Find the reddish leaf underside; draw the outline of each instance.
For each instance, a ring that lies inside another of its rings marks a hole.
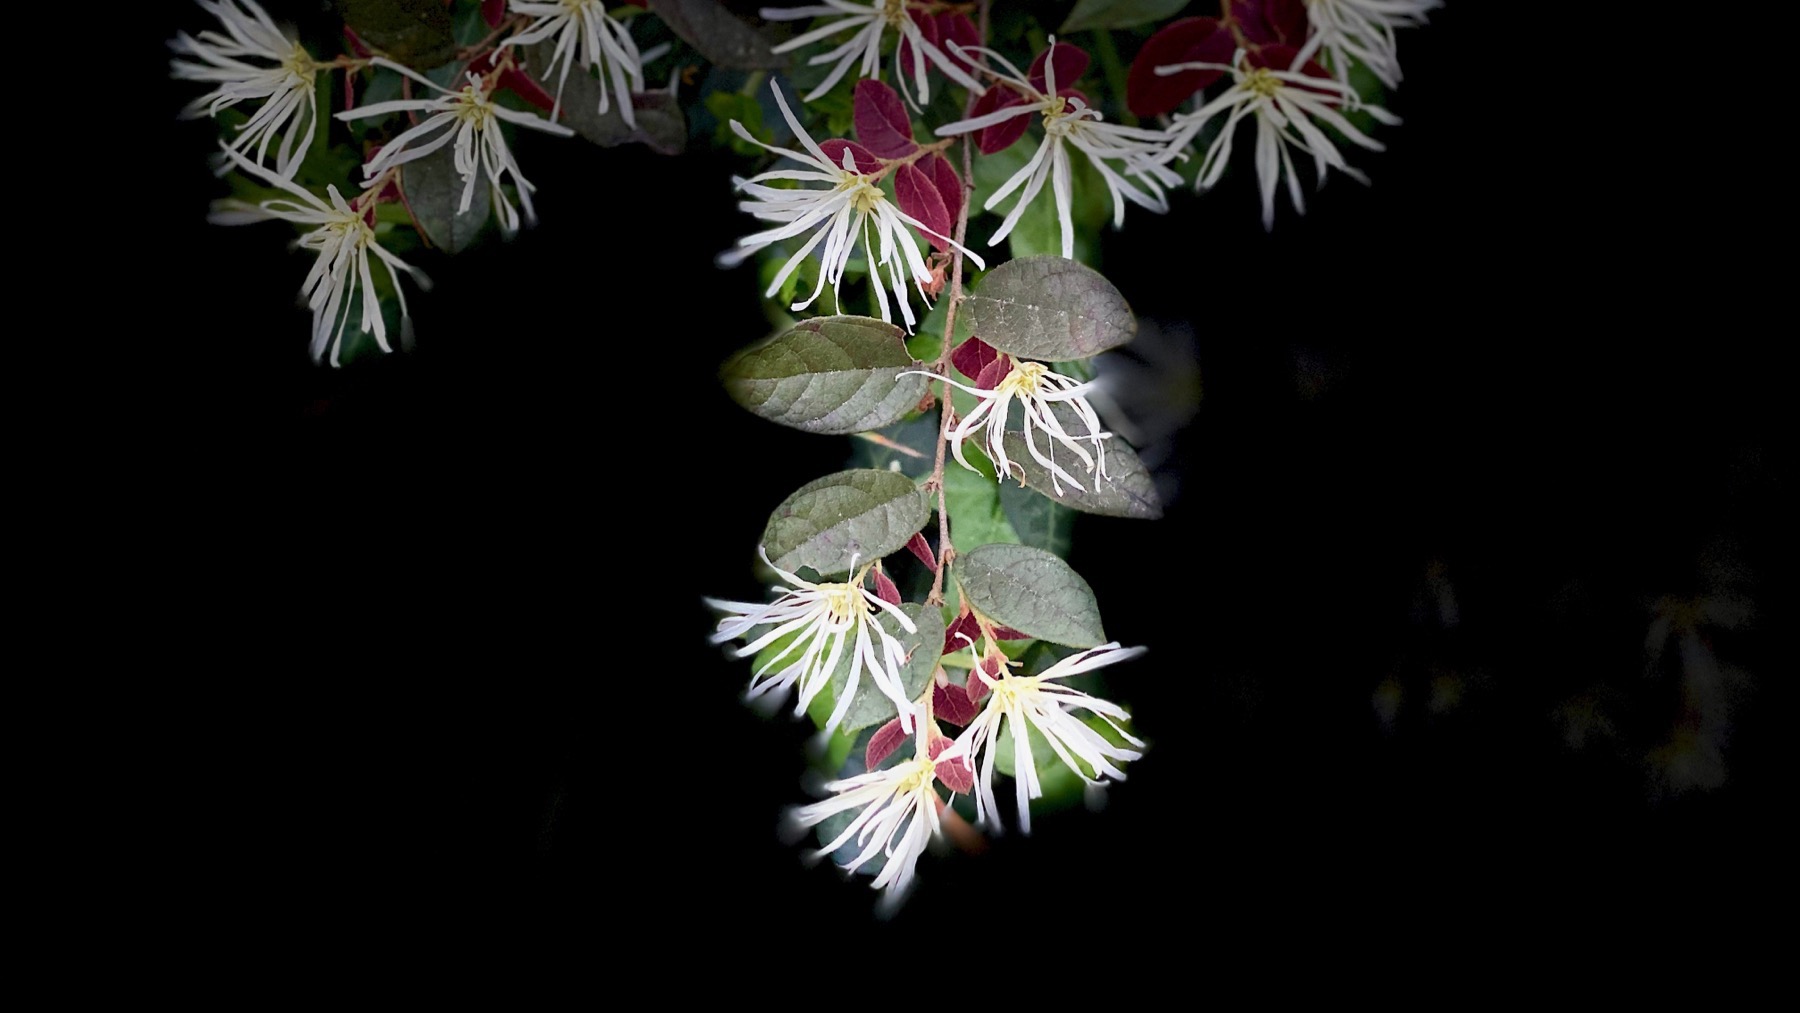
[[[881,162],[873,153],[863,146],[855,142],[841,139],[829,139],[820,143],[820,147],[834,166],[841,168],[845,167],[844,152],[849,150],[854,160],[855,171],[860,174],[870,174],[880,170]]]
[[[974,782],[974,771],[968,764],[966,756],[952,760],[936,763],[935,770],[936,778],[954,792],[966,794],[972,789]],[[947,737],[935,737],[930,744],[930,755],[934,758],[952,745],[953,741]]]
[[[993,360],[984,366],[979,374],[974,377],[975,385],[978,389],[989,390],[994,389],[1010,373],[1011,367],[1009,360],[1002,358]]]
[[[923,224],[930,231],[920,230],[923,237],[939,250],[949,250],[947,238],[955,226],[934,182],[913,164],[901,166],[894,174],[894,189],[900,210]]]
[[[952,224],[961,213],[965,191],[962,181],[948,161],[937,154],[930,154],[916,163],[933,181],[945,206],[949,218]]]
[[[1032,118],[1029,114],[1021,114],[976,132],[975,140],[978,149],[984,154],[994,154],[1009,147],[1023,136]],[[990,87],[976,100],[970,111],[971,119],[1006,107],[1021,105],[1025,101],[1018,93],[1009,88]]]
[[[879,728],[870,739],[865,752],[865,762],[867,770],[873,770],[906,740],[907,735],[901,726],[901,720],[897,717],[891,719]]]
[[[1231,0],[1229,7],[1231,19],[1237,26],[1245,41],[1252,46],[1279,44],[1300,45],[1304,43],[1308,26],[1304,0]]]
[[[905,75],[908,82],[914,81],[914,60],[913,47],[908,36],[903,33],[896,51],[896,69],[898,74]],[[935,46],[939,45],[941,40],[938,22],[931,16],[912,10],[909,15],[925,40]],[[926,62],[927,74],[940,73],[927,57]]]
[[[899,605],[902,599],[894,582],[889,578],[880,569],[872,571],[877,596],[890,604]]]
[[[959,727],[966,727],[981,711],[969,697],[964,688],[951,684],[934,686],[933,695],[933,712],[934,716]]]
[[[853,124],[857,140],[876,156],[887,159],[901,158],[912,153],[918,146],[913,139],[912,124],[900,96],[888,84],[866,77],[855,85],[853,95]]]
[[[908,542],[907,547],[926,567],[935,571],[937,567],[936,558],[929,544],[922,534],[916,532]]]
[[[1046,68],[1054,71],[1054,90],[1060,91],[1073,85],[1085,71],[1090,62],[1090,56],[1083,50],[1068,43],[1058,42],[1037,55],[1031,66],[1027,77],[1031,85],[1040,92],[1049,94],[1052,90]]]
[[[1000,359],[1001,353],[976,337],[971,337],[955,348],[951,354],[951,362],[959,371],[972,380],[979,378],[987,366]],[[970,636],[975,637],[972,614],[965,616],[971,623]]]
[[[936,16],[939,46],[953,61],[970,68],[977,66],[975,61],[959,57],[951,47],[952,42],[959,47],[970,48],[980,46],[980,33],[974,22],[964,14],[944,10]]]
[[[1127,82],[1127,105],[1134,114],[1143,117],[1157,116],[1172,112],[1194,93],[1218,80],[1224,72],[1215,70],[1187,71],[1165,77],[1156,74],[1156,67],[1182,63],[1201,62],[1229,64],[1237,45],[1229,32],[1220,31],[1218,19],[1211,18],[1186,18],[1172,23],[1145,41],[1130,69]]]
[[[483,0],[481,11],[485,22],[489,28],[497,28],[506,14],[507,0]]]

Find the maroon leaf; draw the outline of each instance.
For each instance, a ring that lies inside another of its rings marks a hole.
[[[993,630],[994,638],[998,640],[1012,641],[1032,639],[1029,635],[1004,626],[995,626]]]
[[[853,94],[853,122],[856,137],[870,151],[880,158],[900,158],[912,153],[918,146],[913,139],[912,125],[901,98],[889,85],[872,78],[866,78],[856,83]]]
[[[1011,372],[1011,362],[1003,357],[987,363],[974,378],[975,384],[978,389],[989,390],[994,389]]]
[[[916,532],[909,541],[906,547],[927,567],[935,571],[937,567],[936,559],[928,543],[922,534]]]
[[[1059,90],[1073,85],[1085,71],[1090,62],[1090,57],[1085,51],[1068,43],[1059,42],[1040,53],[1032,63],[1028,75],[1031,85],[1041,93],[1051,93],[1045,65],[1053,58],[1054,62],[1050,67],[1054,72],[1054,88]]]
[[[1265,17],[1270,27],[1283,43],[1296,46],[1303,45],[1307,36],[1309,27],[1305,0],[1266,0],[1264,7]]]
[[[977,672],[971,671],[964,687],[965,694],[973,705],[979,707],[980,703],[989,694],[989,687]]]
[[[1029,114],[1021,114],[978,131],[975,138],[978,149],[984,154],[994,154],[1009,147],[1023,136],[1032,118]],[[974,103],[969,114],[971,118],[993,112],[1005,107],[1020,105],[1026,100],[1010,88],[990,87]]]
[[[965,611],[949,625],[946,631],[943,654],[950,654],[969,646],[971,642],[978,641],[981,635],[978,624],[973,614]],[[969,638],[965,642],[964,637]]]
[[[930,154],[916,163],[932,180],[938,191],[951,221],[954,222],[961,212],[965,190],[962,181],[948,161],[937,154]]]
[[[972,379],[978,379],[985,367],[1001,358],[1001,353],[976,337],[971,337],[955,348],[951,354],[951,363],[964,375]],[[973,617],[971,613],[968,617],[973,624]]]
[[[954,224],[933,181],[914,164],[901,165],[894,175],[894,188],[900,210],[923,224],[927,230],[920,230],[922,235],[939,249],[948,250],[949,244],[946,238],[954,228]]]
[[[972,68],[978,66],[974,60],[959,57],[951,47],[952,43],[966,49],[980,46],[980,34],[975,24],[964,14],[946,11],[937,14],[936,20],[940,48],[954,61],[965,67]]]
[[[489,28],[497,28],[505,16],[507,4],[505,0],[483,0],[481,11],[484,20]]]
[[[902,729],[900,719],[896,717],[883,724],[871,738],[866,748],[865,757],[867,770],[875,770],[879,763],[890,755],[902,744],[906,741],[907,733]]]
[[[840,168],[844,166],[843,153],[847,150],[851,152],[857,172],[861,174],[870,174],[880,171],[881,161],[866,148],[856,142],[840,139],[829,139],[820,143],[820,147],[834,166]]]
[[[963,688],[952,684],[933,686],[933,713],[936,717],[959,727],[966,727],[980,712]]]
[[[1164,77],[1156,74],[1156,67],[1193,62],[1228,64],[1235,51],[1236,43],[1229,32],[1219,31],[1219,21],[1213,18],[1185,18],[1172,23],[1145,41],[1130,69],[1127,82],[1127,105],[1133,113],[1144,118],[1172,112],[1194,93],[1218,80],[1224,72],[1215,70],[1187,71]]]
[[[905,76],[908,81],[914,81],[913,48],[907,35],[903,32],[896,53],[896,73]],[[940,44],[939,26],[934,18],[915,11],[908,13],[925,40],[935,46]],[[928,75],[937,71],[927,57],[926,63]]]
[[[955,759],[940,762],[935,765],[935,773],[938,780],[957,793],[968,793],[974,785],[974,772],[966,757],[959,757]],[[947,737],[939,737],[932,740],[930,746],[930,755],[934,758],[952,745],[953,741]]]
[[[872,570],[875,586],[875,592],[878,597],[890,604],[897,605],[901,604],[901,597],[895,584],[881,569]]]
[[[1283,44],[1272,44],[1247,53],[1245,60],[1253,66],[1285,71],[1290,69],[1299,51],[1296,47]],[[1299,70],[1309,76],[1328,80],[1332,76],[1326,69],[1315,61],[1309,59]]]

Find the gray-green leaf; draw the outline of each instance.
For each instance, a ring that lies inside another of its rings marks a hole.
[[[345,23],[365,42],[399,62],[420,70],[433,68],[450,61],[456,53],[451,16],[441,0],[337,0],[337,8]]]
[[[917,700],[936,670],[945,634],[945,625],[939,609],[914,603],[904,603],[898,607],[914,622],[917,632],[908,634],[894,617],[883,611],[876,617],[883,629],[900,641],[908,661],[901,673],[902,688],[908,700]],[[841,728],[846,734],[854,734],[859,729],[887,721],[898,713],[895,703],[876,686],[869,671],[860,674],[856,693],[845,715]],[[848,681],[850,660],[847,653],[831,677],[831,696],[834,701],[840,698]]]
[[[576,67],[570,71],[565,83],[559,84],[559,79],[540,80],[546,90],[553,94],[561,87],[560,122],[590,141],[604,147],[640,142],[660,154],[675,155],[685,150],[687,139],[686,119],[676,98],[665,91],[623,94],[608,88],[609,105],[605,114],[598,111],[601,88],[599,80],[589,68]],[[530,73],[537,77],[550,65],[554,52],[554,42],[548,40],[528,47],[527,64]],[[620,111],[620,102],[632,102],[636,126],[626,124]]]
[[[1024,484],[1057,503],[1082,512],[1111,516],[1156,520],[1162,516],[1162,505],[1150,473],[1133,449],[1117,437],[1104,442],[1107,478],[1101,479],[1084,471],[1079,476],[1084,480],[1085,490],[1062,483],[1060,493],[1049,471],[1031,457],[1022,432],[1009,430],[1004,437],[1008,457],[1022,472]],[[1036,435],[1038,446],[1044,447],[1044,436]]]
[[[1021,358],[1049,361],[1084,359],[1128,342],[1135,334],[1137,324],[1122,294],[1098,272],[1074,261],[1052,255],[1013,260],[988,272],[965,305],[973,319],[975,333],[991,346]]]
[[[455,151],[448,145],[432,154],[407,164],[402,169],[401,184],[407,206],[415,223],[432,245],[451,254],[460,253],[473,244],[489,217],[491,208],[491,188],[487,179],[476,179],[469,209],[465,212],[458,212],[465,185],[454,164]]]
[[[1178,12],[1187,5],[1188,0],[1079,0],[1060,29],[1059,34],[1095,29],[1122,29],[1161,20]]]
[[[904,334],[898,327],[868,317],[836,316],[804,320],[776,338],[739,353],[727,362],[721,374],[728,393],[739,404],[765,419],[809,432],[825,434],[848,434],[880,428],[898,421],[919,403],[928,381],[922,373],[901,378],[900,373],[921,368],[906,350]]]
[[[1009,480],[999,485],[1000,501],[1009,525],[1023,543],[1064,557],[1070,549],[1074,511],[1031,489]]]
[[[907,475],[878,470],[851,470],[820,478],[796,491],[773,512],[761,542],[773,565],[792,572],[804,565],[825,576],[847,572],[855,561],[866,564],[902,548],[923,527],[930,515],[929,503]]]
[[[731,13],[715,0],[648,0],[649,6],[675,33],[717,66],[736,69],[776,69],[785,65],[785,58],[772,52],[770,44],[751,26]]]
[[[1049,552],[1026,545],[983,545],[955,558],[954,571],[959,587],[971,606],[992,620],[1034,638],[1073,647],[1091,647],[1107,642],[1092,589],[1066,562]]]

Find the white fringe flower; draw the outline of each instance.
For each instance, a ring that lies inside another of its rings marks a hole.
[[[1340,82],[1347,85],[1352,61],[1363,63],[1388,89],[1397,88],[1402,78],[1397,55],[1396,28],[1420,26],[1426,24],[1428,12],[1442,6],[1442,0],[1305,0],[1311,33],[1301,56],[1302,61],[1321,49],[1326,54],[1330,68]]]
[[[997,804],[993,786],[997,738],[1004,723],[1013,748],[1017,808],[1022,832],[1030,833],[1029,800],[1043,795],[1027,729],[1036,729],[1062,761],[1089,785],[1102,785],[1105,778],[1122,781],[1126,774],[1113,762],[1139,760],[1141,751],[1116,745],[1071,712],[1080,709],[1098,715],[1127,742],[1141,750],[1145,744],[1121,728],[1117,721],[1129,721],[1129,714],[1115,703],[1060,685],[1054,681],[1134,658],[1146,651],[1143,647],[1123,649],[1115,641],[1060,660],[1038,676],[1015,676],[1002,669],[998,677],[990,677],[979,663],[971,670],[970,678],[979,678],[991,689],[985,708],[958,737],[954,745],[936,757],[939,762],[963,758],[977,765],[975,796],[978,822],[998,828]]]
[[[748,179],[734,178],[737,189],[753,199],[739,203],[740,209],[760,219],[782,224],[744,238],[717,259],[722,266],[731,267],[775,242],[812,232],[812,236],[788,259],[764,294],[771,298],[801,263],[822,244],[819,280],[810,296],[791,305],[793,311],[804,310],[819,298],[828,282],[837,303],[840,284],[860,235],[867,260],[870,283],[882,320],[892,322],[888,295],[891,290],[909,332],[916,322],[905,287],[908,279],[929,307],[924,287],[935,280],[907,225],[952,244],[983,268],[981,258],[897,208],[878,185],[878,174],[860,172],[852,150],[845,148],[841,164],[834,163],[795,118],[779,88],[771,84],[780,111],[804,152],[764,144],[734,119],[730,125],[741,139],[800,163],[805,168],[771,170]],[[827,183],[829,188],[781,188],[762,185],[773,180]]]
[[[921,755],[893,766],[825,784],[826,790],[834,794],[830,798],[791,810],[790,817],[799,827],[813,827],[836,814],[860,810],[840,834],[813,855],[823,858],[854,840],[860,851],[841,867],[851,872],[885,853],[887,863],[875,877],[871,887],[886,890],[882,908],[890,911],[904,898],[914,877],[917,861],[940,828],[939,799],[934,787],[936,780],[936,761]]]
[[[171,74],[176,79],[206,82],[218,86],[183,109],[184,118],[214,115],[240,102],[262,100],[264,104],[241,126],[227,150],[246,153],[254,146],[256,163],[264,162],[274,138],[282,137],[276,152],[275,171],[282,179],[292,179],[314,137],[317,124],[315,80],[320,66],[296,40],[279,29],[256,0],[198,0],[200,6],[219,20],[225,32],[203,31],[196,37],[181,33],[169,44],[173,51],[192,60],[171,60]]]
[[[1166,158],[1178,158],[1209,121],[1224,112],[1227,118],[1207,151],[1196,181],[1196,189],[1208,189],[1218,181],[1231,155],[1236,128],[1246,117],[1255,120],[1255,162],[1266,229],[1273,229],[1275,192],[1284,175],[1291,201],[1298,212],[1304,213],[1304,200],[1289,150],[1290,146],[1312,155],[1320,186],[1324,182],[1328,168],[1334,168],[1367,185],[1368,176],[1348,165],[1332,140],[1311,121],[1315,119],[1331,127],[1353,143],[1372,151],[1384,151],[1386,146],[1361,132],[1339,110],[1362,110],[1382,124],[1399,124],[1399,118],[1376,106],[1363,104],[1348,86],[1336,80],[1305,73],[1302,52],[1286,70],[1252,65],[1243,49],[1239,49],[1230,66],[1208,63],[1188,63],[1157,67],[1157,73],[1164,76],[1188,70],[1221,70],[1233,75],[1233,84],[1221,95],[1192,112],[1175,116]]]
[[[790,21],[838,15],[847,16],[788,40],[773,48],[773,53],[785,53],[855,28],[855,37],[835,49],[810,58],[809,65],[837,63],[825,79],[802,99],[809,103],[830,92],[860,60],[859,77],[880,79],[882,35],[890,27],[910,45],[914,94],[908,91],[907,68],[896,65],[895,77],[901,91],[919,107],[930,100],[926,63],[934,64],[956,83],[978,94],[982,87],[938,46],[927,40],[907,12],[907,0],[874,0],[868,3],[855,3],[844,0],[825,0],[825,4],[790,8],[762,8],[758,14],[767,21]],[[896,45],[895,60],[899,62],[899,49]]]
[[[1050,472],[1054,489],[1060,495],[1063,482],[1085,491],[1086,486],[1054,459],[1057,443],[1073,453],[1096,485],[1105,478],[1103,441],[1113,434],[1102,431],[1098,416],[1084,396],[1095,388],[1095,381],[1084,382],[1053,372],[1042,363],[1014,359],[1014,367],[991,389],[979,389],[934,372],[916,371],[898,374],[904,376],[917,374],[943,380],[981,399],[947,436],[957,463],[972,471],[978,471],[964,456],[964,442],[979,430],[984,432],[984,450],[995,465],[997,481],[1010,473],[1013,465],[1004,448],[1011,405],[1017,400],[1023,412],[1023,439],[1032,458]],[[1086,434],[1071,434],[1053,409],[1063,404],[1086,429]],[[1046,449],[1040,449],[1033,434],[1040,430],[1047,436]],[[1091,444],[1092,454],[1084,445]]]
[[[455,166],[465,185],[457,213],[469,211],[479,171],[485,170],[503,230],[510,234],[518,230],[520,217],[500,186],[504,175],[513,176],[527,224],[537,220],[530,196],[535,187],[524,178],[498,124],[506,122],[567,138],[575,131],[530,113],[511,110],[494,103],[490,82],[475,73],[467,75],[468,84],[458,91],[445,90],[418,73],[385,59],[375,58],[374,64],[403,74],[439,93],[438,97],[381,102],[336,114],[339,120],[353,120],[407,112],[432,114],[393,139],[363,169],[369,180],[392,168],[423,158],[454,141]]]
[[[643,66],[645,59],[625,26],[608,16],[603,0],[559,0],[555,2],[530,2],[511,0],[511,12],[535,18],[522,31],[506,40],[502,46],[531,45],[553,36],[557,38],[552,58],[539,75],[547,83],[560,64],[561,68],[551,119],[558,119],[564,87],[573,67],[600,67],[598,113],[609,112],[613,93],[618,94],[620,115],[628,126],[635,126],[635,113],[629,94],[645,90]],[[607,90],[609,74],[613,91]]]
[[[957,47],[958,53],[980,53],[1006,69],[1005,84],[1027,97],[1027,101],[937,128],[937,136],[955,136],[981,130],[1021,115],[1042,114],[1044,137],[1033,157],[986,200],[983,209],[992,210],[1022,185],[1024,189],[988,243],[992,247],[1007,237],[1049,180],[1060,225],[1062,257],[1073,258],[1075,229],[1072,217],[1073,172],[1069,147],[1084,155],[1106,182],[1113,201],[1115,229],[1123,226],[1126,200],[1161,214],[1169,210],[1163,189],[1180,184],[1180,176],[1160,161],[1168,137],[1167,132],[1106,123],[1099,110],[1089,107],[1080,97],[1058,95],[1053,58],[1045,62],[1046,88],[1041,92],[1012,64],[991,49]],[[1122,163],[1124,174],[1108,164],[1110,160]],[[1126,174],[1136,178],[1142,189],[1125,178]]]
[[[740,657],[752,657],[782,637],[794,634],[792,641],[754,672],[748,696],[752,698],[798,686],[795,716],[804,714],[814,697],[828,685],[846,649],[850,652],[850,667],[844,690],[824,728],[827,735],[838,727],[855,696],[863,672],[866,668],[876,687],[896,705],[904,730],[912,730],[915,704],[903,694],[902,671],[907,662],[904,646],[875,620],[877,608],[895,618],[908,633],[916,633],[917,627],[901,610],[863,587],[867,566],[845,583],[813,583],[773,566],[759,546],[763,560],[789,585],[774,602],[763,604],[704,599],[709,606],[732,614],[721,619],[711,641],[717,645],[745,636],[758,626],[773,627],[735,652]],[[771,670],[790,656],[789,664],[770,675]]]
[[[328,186],[329,203],[225,147],[228,163],[258,180],[292,195],[296,200],[272,199],[254,205],[239,201],[218,202],[208,220],[216,224],[233,225],[268,220],[281,220],[316,227],[298,240],[299,247],[318,253],[301,291],[313,314],[311,355],[318,362],[329,348],[332,366],[338,365],[342,340],[356,296],[361,296],[360,330],[372,334],[382,351],[391,353],[386,326],[373,285],[371,258],[386,268],[399,302],[403,341],[410,335],[410,318],[397,271],[408,272],[422,290],[431,287],[427,276],[380,247],[362,207],[346,202],[335,186]]]

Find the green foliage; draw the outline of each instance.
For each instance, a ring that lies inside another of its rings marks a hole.
[[[947,463],[944,478],[946,502],[952,521],[950,528],[953,541],[958,546],[974,547],[993,543],[1018,544],[1021,540],[1011,525],[1002,504],[1001,492],[1002,482],[997,482],[992,464],[973,445],[965,448],[965,456],[981,470],[973,472],[959,466],[953,460]]]
[[[793,493],[772,513],[761,542],[773,565],[792,572],[804,566],[826,576],[847,572],[854,561],[866,565],[904,547],[911,536],[921,530],[930,515],[929,503],[910,478],[895,471],[851,470],[817,479]]]
[[[401,183],[406,203],[419,229],[434,246],[450,254],[460,253],[473,245],[491,215],[491,187],[485,178],[476,179],[469,210],[457,213],[466,184],[456,170],[454,148],[448,145],[427,156],[409,163],[402,168]]]
[[[992,620],[1034,638],[1073,647],[1091,647],[1106,642],[1097,603],[1087,582],[1061,559],[1048,551],[1023,545],[994,544],[981,546],[958,555],[953,568],[958,585],[971,606]]]
[[[688,138],[686,117],[677,98],[665,91],[625,94],[609,88],[607,112],[598,112],[602,85],[594,70],[577,68],[569,74],[561,95],[561,122],[588,140],[604,148],[639,142],[661,154],[676,155],[685,151]],[[532,67],[550,66],[556,43],[551,39],[533,45],[527,49],[527,63]],[[625,123],[620,110],[624,102],[632,102],[636,123],[635,127]]]
[[[1088,30],[1121,29],[1158,21],[1172,16],[1187,6],[1188,0],[1078,0],[1059,30],[1059,35]]]
[[[1021,543],[1054,553],[1059,556],[1066,556],[1070,547],[1075,511],[1011,480],[998,484],[1000,502],[1007,521]]]
[[[441,0],[337,0],[337,9],[344,20],[365,42],[399,62],[421,70],[437,67],[452,59],[457,54],[451,15]]]
[[[1162,505],[1152,477],[1140,458],[1128,444],[1116,438],[1105,442],[1106,479],[1088,482],[1083,490],[1062,482],[1060,491],[1050,472],[1031,456],[1022,431],[1009,429],[1005,437],[1007,457],[1022,470],[1024,484],[1056,503],[1081,512],[1128,518],[1156,519],[1162,516]],[[1083,431],[1072,410],[1058,404],[1052,408],[1065,429],[1073,433]],[[1045,439],[1040,433],[1033,436],[1041,448]]]
[[[742,69],[776,69],[785,65],[786,58],[771,51],[770,43],[749,24],[735,16],[716,0],[648,0],[650,9],[672,30],[710,62],[722,67]]]
[[[986,273],[976,294],[967,299],[962,311],[970,313],[975,331],[991,346],[1022,358],[1049,361],[1087,358],[1132,340],[1137,324],[1121,292],[1096,271],[1077,262],[1058,257],[1048,256],[1013,260]]]
[[[1097,235],[1110,219],[1111,207],[1107,184],[1085,157],[1072,158],[1072,187],[1071,218],[1075,226],[1075,259],[1085,262],[1095,261],[1098,251]],[[1061,256],[1061,229],[1053,201],[1043,193],[1026,208],[1007,241],[1011,257]],[[998,153],[976,157],[974,164],[975,190],[971,197],[971,215],[979,213],[988,196],[1025,165],[1036,150],[1037,138],[1029,133],[1026,138]],[[975,239],[991,233],[1011,207],[1017,191],[989,213],[992,222],[984,228],[970,224],[971,246],[977,246]],[[992,264],[998,257],[987,257]]]
[[[836,316],[803,320],[779,336],[739,353],[727,362],[721,374],[727,390],[736,402],[765,419],[813,433],[846,434],[875,429],[894,423],[914,409],[926,390],[924,375],[899,376],[921,367],[907,351],[903,332],[895,326],[868,317]]]
[[[754,136],[765,141],[770,139],[764,127],[762,106],[755,97],[731,91],[716,91],[705,97],[704,106],[717,120],[713,135],[714,143],[727,148],[740,155],[756,158],[763,153],[761,149],[739,137],[730,127],[731,120],[737,120]]]
[[[901,672],[902,690],[909,700],[919,699],[937,667],[938,653],[945,635],[945,624],[937,609],[914,603],[905,603],[898,607],[914,622],[916,632],[908,634],[895,618],[883,610],[876,619],[885,631],[901,642],[908,660]],[[870,673],[865,670],[860,674],[856,693],[834,738],[852,739],[859,729],[882,724],[898,714],[895,703],[876,687]],[[821,730],[847,687],[852,658],[849,646],[834,670],[828,688],[820,692],[809,705],[808,715]],[[827,755],[826,768],[836,770],[842,763],[841,757],[834,761]],[[773,645],[758,658],[776,654]]]

